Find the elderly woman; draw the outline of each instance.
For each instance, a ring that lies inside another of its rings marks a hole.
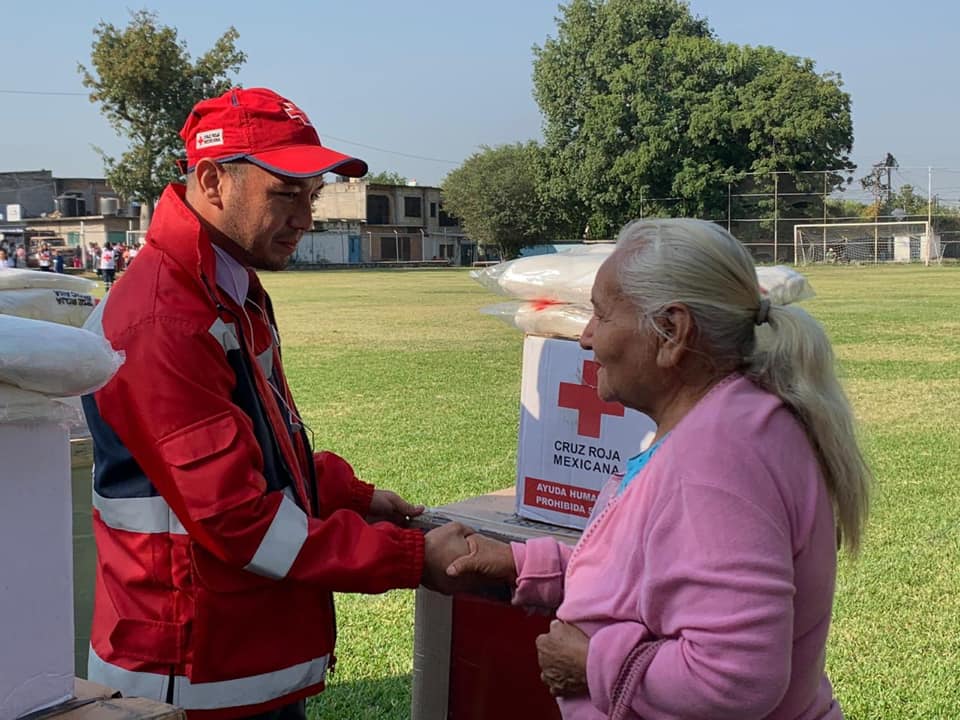
[[[714,223],[677,219],[634,222],[622,229],[616,250],[598,271],[592,293],[593,315],[580,340],[599,362],[598,395],[647,413],[659,426],[652,444],[609,481],[577,546],[572,549],[547,537],[509,546],[477,535],[467,538],[471,553],[450,565],[448,575],[480,574],[513,582],[515,604],[555,608],[558,620],[537,640],[542,674],[567,719],[640,718],[823,720],[843,717],[824,670],[839,538],[851,552],[858,548],[866,515],[870,473],[857,446],[851,410],[835,375],[830,344],[820,325],[800,308],[773,305],[761,294],[751,257],[735,238]]]

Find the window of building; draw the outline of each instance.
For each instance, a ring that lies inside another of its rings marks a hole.
[[[443,259],[452,259],[454,246],[451,242],[447,244],[440,244],[438,250],[439,248],[439,257]]]
[[[390,203],[389,199],[386,195],[368,194],[367,199],[367,224],[380,225],[391,224],[390,213]]]
[[[458,219],[450,215],[445,211],[441,208],[439,212],[439,223],[440,227],[456,227],[459,223]]]
[[[406,217],[422,217],[422,198],[413,196],[404,196],[404,213]]]
[[[430,217],[432,218],[436,218],[437,214],[437,203],[435,202],[431,202],[430,205]]]

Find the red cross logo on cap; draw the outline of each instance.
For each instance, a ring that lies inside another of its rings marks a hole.
[[[601,423],[603,415],[623,417],[625,412],[624,406],[620,403],[604,401],[597,394],[596,389],[599,364],[594,361],[587,360],[583,361],[583,384],[561,382],[559,388],[558,406],[579,411],[577,434],[596,438],[600,438]]]
[[[312,125],[305,113],[301,110],[293,103],[289,101],[285,101],[282,105],[282,108],[287,115],[292,119],[297,120],[305,126],[311,127]]]

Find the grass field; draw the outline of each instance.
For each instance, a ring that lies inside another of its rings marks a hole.
[[[828,659],[829,672],[848,719],[960,718],[960,433],[955,410],[960,404],[960,267],[822,268],[805,269],[819,296],[804,305],[824,323],[836,346],[842,376],[861,422],[865,449],[878,479],[872,515],[861,558],[841,564]],[[460,270],[304,272],[265,275],[279,314],[287,373],[318,448],[332,449],[348,458],[364,478],[428,505],[441,504],[512,485],[516,450],[521,335],[496,319],[480,315],[477,309],[496,300]],[[312,718],[409,718],[413,624],[412,592],[399,591],[380,596],[339,596],[339,665],[327,691],[309,706]]]

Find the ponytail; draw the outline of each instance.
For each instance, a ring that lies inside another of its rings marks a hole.
[[[756,327],[756,343],[753,351],[745,360],[745,374],[761,386],[781,398],[799,417],[820,460],[827,486],[834,503],[839,535],[847,549],[854,555],[859,548],[869,505],[869,492],[872,476],[857,442],[852,409],[836,375],[832,347],[821,325],[800,307],[772,305],[769,310],[767,322]]]

